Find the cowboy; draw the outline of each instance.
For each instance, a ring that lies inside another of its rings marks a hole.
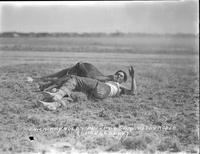
[[[119,70],[113,75],[104,75],[93,65],[89,63],[84,63],[78,62],[77,64],[69,68],[64,69],[56,73],[46,76],[38,78],[32,78],[29,80],[33,81],[33,80],[39,83],[39,89],[42,91],[46,90],[50,90],[56,87],[57,88],[61,86],[65,81],[67,76],[72,75],[74,75],[82,77],[86,77],[98,80],[99,81],[105,82],[108,81],[114,81],[117,77],[120,72],[124,74],[124,78],[123,82],[126,82],[127,80],[127,76],[125,72],[121,70]],[[43,84],[40,83],[42,80]]]
[[[82,77],[74,75],[70,75],[66,77],[65,83],[59,88],[57,92],[53,93],[47,91],[43,92],[45,98],[51,99],[51,102],[40,101],[44,106],[51,110],[55,110],[59,107],[62,106],[66,106],[66,102],[62,100],[65,95],[69,98],[70,98],[73,91],[79,91],[91,96],[96,99],[103,99],[107,97],[112,97],[121,95],[125,94],[126,95],[135,95],[136,93],[136,84],[133,67],[131,66],[129,70],[129,74],[130,74],[132,80],[131,85],[131,90],[127,89],[120,84],[125,80],[125,75],[123,72],[119,72],[117,77],[115,77],[113,81],[109,81],[103,82],[96,79],[94,79],[86,77]]]

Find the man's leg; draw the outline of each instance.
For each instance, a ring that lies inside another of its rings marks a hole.
[[[42,91],[51,86],[67,75],[74,75],[82,77],[96,78],[96,76],[104,76],[95,66],[89,63],[84,63],[78,62],[77,64],[69,68],[67,68],[56,73],[46,76],[39,78],[30,79],[39,83],[39,89]],[[42,83],[39,82],[43,81],[42,82]]]
[[[46,98],[53,98],[51,99],[55,102],[52,103],[48,102],[41,101],[39,102],[43,104],[43,105],[51,110],[50,108],[56,108],[62,105],[62,106],[66,106],[66,102],[62,100],[63,97],[67,95],[69,100],[71,99],[70,94],[71,96],[71,92],[77,87],[77,82],[75,77],[67,77],[69,78],[65,80],[67,81],[62,85],[64,86],[60,87],[58,91],[54,93],[49,92],[45,91],[44,90],[43,94],[45,97]],[[52,105],[53,104],[53,106],[57,106],[55,107],[51,107]],[[60,105],[56,104],[59,103]],[[51,104],[50,106],[48,105]]]
[[[68,74],[69,74],[70,71],[75,69],[76,65],[75,66],[68,68],[62,70],[53,74],[39,78],[40,80],[45,81],[50,81],[48,80],[54,81]]]
[[[57,92],[53,93],[49,92],[44,92],[43,94],[47,97],[45,98],[50,98],[57,103],[61,104],[64,106],[66,106],[64,100],[63,102],[62,98],[67,95],[69,99],[70,97],[71,99],[71,94],[74,90],[83,92],[84,93],[92,95],[92,96],[97,98],[102,99],[108,96],[110,92],[110,87],[106,84],[97,80],[85,77],[81,77],[72,75],[63,85]],[[42,101],[43,105],[45,105]],[[48,103],[46,102],[45,102],[46,104]],[[55,105],[57,105],[56,103]]]
[[[61,78],[65,76],[66,75],[74,75],[84,77],[88,77],[88,75],[91,71],[93,72],[94,70],[95,74],[97,72],[98,74],[97,75],[101,74],[97,69],[96,67],[91,64],[87,63],[83,63],[79,62],[77,63],[75,63],[77,64],[69,68],[67,68],[56,73],[43,77],[41,78]]]
[[[86,77],[93,78],[94,80],[96,76],[104,76],[95,66],[89,63],[77,63],[79,64],[78,67],[79,65],[78,69],[79,71],[77,75],[77,76]]]
[[[71,95],[72,91],[77,90],[75,91],[80,91],[84,93],[86,93],[90,92],[96,88],[98,82],[97,80],[84,77],[81,77],[72,75],[72,76],[69,77],[63,85],[64,86],[61,86],[57,92],[53,93],[48,92],[44,92],[45,96],[48,97],[52,97],[54,101],[56,101],[60,100],[65,96],[71,97]]]
[[[36,82],[38,84],[40,91],[42,91],[46,89],[50,89],[52,85],[53,87],[55,83],[60,82],[58,81],[63,79],[61,78],[65,78],[65,76],[69,74],[70,75],[77,75],[80,71],[79,67],[79,63],[77,63],[77,64],[73,66],[62,70],[56,73],[46,76],[45,76],[38,78],[27,77],[27,81],[30,82]]]
[[[47,88],[63,80],[63,78],[64,78],[68,75],[74,75],[82,77],[86,77],[95,78],[95,76],[100,76],[100,75],[102,76],[101,72],[99,72],[97,68],[91,64],[89,63],[82,63],[80,62],[78,63],[72,67],[70,68],[68,68],[57,73],[53,74],[49,76],[44,77],[40,78],[43,79],[49,80],[49,82],[44,84],[40,84],[42,85],[39,87],[41,91],[42,91]],[[51,82],[49,77],[55,77],[51,79]]]

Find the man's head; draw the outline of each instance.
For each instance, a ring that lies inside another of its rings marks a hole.
[[[114,81],[120,83],[128,81],[127,80],[127,76],[126,72],[125,72],[121,70],[117,71],[114,75]]]

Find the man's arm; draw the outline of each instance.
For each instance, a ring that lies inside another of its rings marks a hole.
[[[131,66],[129,70],[129,74],[130,74],[132,80],[131,83],[131,90],[127,89],[124,87],[120,87],[121,89],[121,94],[130,95],[136,95],[137,93],[137,89],[136,82],[135,78],[134,71],[133,67]]]

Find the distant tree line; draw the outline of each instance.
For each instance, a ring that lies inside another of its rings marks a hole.
[[[173,34],[165,34],[147,33],[126,33],[120,32],[116,31],[118,32],[108,33],[75,33],[52,33],[42,32],[36,33],[32,32],[28,33],[20,32],[6,32],[0,33],[0,37],[113,37],[130,36],[135,36],[139,37],[148,36],[177,36],[184,37],[193,36],[197,36],[194,34],[181,33]]]

